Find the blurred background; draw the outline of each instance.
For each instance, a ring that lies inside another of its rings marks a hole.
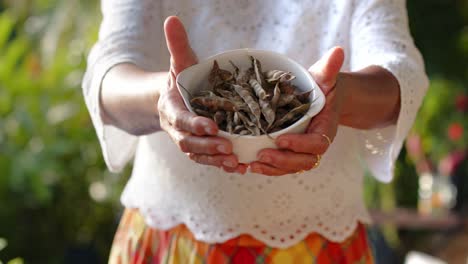
[[[86,57],[97,36],[101,17],[98,0],[0,0],[0,263],[105,263],[121,211],[119,196],[131,169],[118,175],[107,172],[101,155],[97,139],[82,97],[80,85],[86,64]],[[468,132],[468,0],[407,0],[412,34],[425,59],[431,86],[415,125],[397,164],[395,180],[390,184],[381,184],[367,176],[365,184],[365,197],[375,219],[375,225],[369,234],[376,250],[378,263],[403,263],[408,253],[413,251],[424,252],[450,263],[466,263],[468,254]]]

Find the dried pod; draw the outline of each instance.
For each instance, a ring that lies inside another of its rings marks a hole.
[[[239,116],[239,112],[235,112],[233,116],[234,127],[235,126],[241,125],[241,121]]]
[[[278,120],[285,116],[289,111],[284,108],[278,108],[276,112],[276,119],[278,119]]]
[[[296,96],[293,94],[282,94],[278,102],[278,107],[283,107],[289,104],[294,100]]]
[[[225,98],[230,100],[230,99],[234,98],[236,94],[235,95],[232,91],[220,89],[216,91],[221,97]]]
[[[212,114],[208,111],[202,109],[196,108],[194,108],[195,113],[199,114],[198,115],[210,118],[213,118],[213,114]]]
[[[233,133],[238,134],[242,131],[245,130],[245,126],[243,125],[238,125],[234,127]]]
[[[238,65],[235,65],[230,59],[229,61],[231,65],[232,65],[234,69],[234,73],[233,75],[236,80],[240,72],[240,69],[236,66]]]
[[[261,132],[259,127],[255,126],[256,127],[251,127],[249,130],[251,131],[253,135],[257,136],[261,135]]]
[[[216,95],[222,95],[218,92],[223,91],[230,91],[230,87],[229,86],[226,82],[223,82],[213,87],[212,92]]]
[[[294,109],[290,111],[280,119],[279,119],[274,123],[273,127],[280,127],[285,123],[294,121],[295,118],[301,114],[303,114],[307,112],[310,107],[310,103],[307,103],[295,108]]]
[[[270,126],[274,123],[275,117],[275,112],[270,104],[271,103],[265,100],[260,100],[259,103],[262,113],[264,117],[267,122],[268,126]],[[266,127],[262,125],[261,127]],[[262,121],[264,120],[259,120]]]
[[[233,80],[233,74],[226,70],[222,70],[222,68],[219,72],[220,79],[221,79],[225,82],[231,82],[229,81]]]
[[[312,91],[312,90],[298,94],[296,94],[296,98],[302,103],[306,103],[310,101],[310,95]]]
[[[238,133],[240,135],[251,135],[252,133],[248,130],[243,130]]]
[[[260,135],[260,129],[261,125],[259,120],[251,113],[249,111],[248,115],[249,117],[246,116],[240,112],[239,111],[239,116],[243,122],[246,128],[254,135]]]
[[[294,94],[295,90],[296,92],[296,87],[289,82],[279,82],[279,86],[282,94]]]
[[[296,108],[302,105],[301,101],[296,98],[296,95],[294,98],[289,104],[291,107]]]
[[[261,133],[260,134],[260,129],[256,126],[245,126],[245,127],[249,132],[250,130],[250,134],[253,135],[260,135]]]
[[[227,70],[221,69],[218,64],[216,60],[214,60],[212,69],[209,76],[208,80],[210,84],[211,84],[215,87],[219,84],[224,82],[228,82],[232,80],[233,80],[233,74]]]
[[[263,131],[267,131],[270,125],[266,120],[262,119],[260,121],[261,126],[261,130]]]
[[[261,65],[260,61],[253,57],[253,56],[249,56],[251,57],[252,65],[253,70],[254,68],[255,77],[257,81],[260,85],[260,86],[264,86],[264,79],[263,74],[261,69]]]
[[[226,120],[226,112],[222,111],[216,111],[216,112],[213,116],[213,118],[215,122],[218,126]]]
[[[203,107],[212,111],[216,111],[220,109],[227,111],[236,111],[237,109],[234,103],[224,98],[223,98],[216,96],[212,96],[208,97],[196,97],[191,100],[191,103],[199,106]]]
[[[293,73],[288,73],[283,75],[282,75],[279,80],[280,84],[282,82],[289,82],[295,79],[297,77],[291,74]]]
[[[249,82],[250,85],[253,89],[255,93],[260,100],[265,100],[267,99],[267,95],[266,92],[260,83],[255,79],[250,79]]]
[[[283,129],[279,127],[274,127],[276,128],[273,128],[268,132],[272,133],[277,132]]]
[[[237,84],[241,85],[247,83],[252,77],[255,74],[253,68],[250,68],[246,70],[241,70],[238,75],[236,79]]]
[[[252,127],[256,125],[245,115],[241,112],[237,112],[238,115],[240,119],[246,127],[248,126],[252,126]]]
[[[218,92],[220,95],[222,97],[229,100],[234,103],[238,111],[239,110],[247,110],[247,107],[244,102],[242,98],[236,93],[231,91],[223,90],[218,90]]]
[[[226,115],[226,127],[227,133],[228,131],[231,135],[233,132],[233,112],[227,112]]]
[[[274,90],[273,96],[271,101],[272,109],[275,110],[278,106],[279,101],[281,96],[281,91],[278,84],[276,84]]]
[[[207,90],[203,90],[197,93],[195,97],[211,97],[215,96],[216,98],[216,95],[212,90],[208,89]]]
[[[254,115],[249,111],[248,110],[247,114],[249,118],[250,121],[255,124],[259,124],[257,125],[260,126],[259,123],[260,120],[255,117],[255,115]]]
[[[261,112],[259,104],[257,103],[252,94],[251,91],[250,87],[247,85],[236,85],[234,84],[233,86],[235,90],[244,101],[247,105],[251,112],[258,119],[256,120],[260,120]]]
[[[237,111],[241,110],[248,111],[248,106],[246,106],[242,98],[236,93],[230,91],[224,90],[219,90],[216,92],[222,96],[216,95],[213,91],[205,90],[200,92],[198,96],[191,100],[195,100],[195,104],[199,105],[212,110],[215,111],[220,108],[226,111]],[[224,104],[224,106],[219,106],[219,104]],[[232,103],[234,106],[234,108],[231,108]],[[218,105],[218,108],[215,106]],[[208,105],[213,104],[215,105]]]
[[[209,83],[213,85],[213,87],[214,87],[222,83],[222,79],[220,79],[218,73],[219,69],[220,69],[218,64],[216,60],[213,62],[213,66],[210,72],[208,79]]]
[[[270,70],[272,71],[268,71],[265,73],[266,81],[270,83],[275,83],[281,81],[281,82],[288,81],[295,79],[295,77],[292,73],[279,70]]]

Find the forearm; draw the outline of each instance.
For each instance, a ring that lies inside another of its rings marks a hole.
[[[376,66],[370,66],[358,72],[342,72],[337,83],[336,89],[342,89],[342,94],[343,106],[341,110],[340,124],[360,129],[371,129],[386,126],[395,123],[398,117],[400,106],[400,88],[397,80],[391,73],[380,67]]]
[[[160,130],[157,104],[159,97],[159,92],[161,88],[167,85],[167,72],[148,72],[143,70],[132,64],[121,64],[112,68],[106,75],[102,83],[100,99],[101,107],[101,115],[104,123],[118,127],[133,135],[140,135],[149,134]]]

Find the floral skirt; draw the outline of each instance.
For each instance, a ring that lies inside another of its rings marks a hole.
[[[323,263],[374,263],[370,247],[367,238],[367,231],[361,223],[349,238],[340,243],[330,242],[318,234],[313,233],[297,244],[286,249],[272,248],[248,235],[242,235],[220,244],[210,244],[196,240],[184,224],[165,231],[150,228],[146,225],[143,218],[136,209],[126,209],[123,215],[113,243],[108,264],[149,263],[160,264],[221,264],[226,263],[241,264],[280,263],[278,264]]]

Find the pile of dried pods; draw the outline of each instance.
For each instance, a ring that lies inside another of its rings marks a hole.
[[[289,72],[277,70],[262,72],[261,64],[255,57],[250,57],[253,65],[248,69],[239,69],[231,60],[230,62],[234,68],[233,72],[219,68],[216,59],[208,79],[210,87],[191,98],[191,104],[195,112],[199,115],[211,118],[218,124],[219,128],[232,134],[247,135],[260,135],[275,132],[287,127],[302,117],[308,110],[311,104],[309,97],[311,91],[303,93],[296,93],[297,87],[290,82],[296,77]]]

